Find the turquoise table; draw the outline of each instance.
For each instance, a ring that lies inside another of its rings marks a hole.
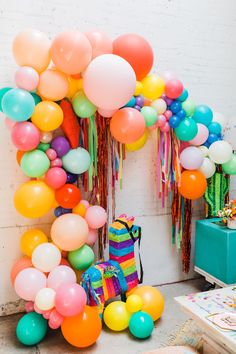
[[[219,226],[221,219],[216,218],[212,219],[197,220],[196,224],[196,233],[195,256],[195,271],[205,276],[206,280],[213,284],[217,284],[223,287],[229,285],[236,284],[236,230],[229,229],[225,226]]]

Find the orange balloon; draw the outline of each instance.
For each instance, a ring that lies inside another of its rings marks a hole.
[[[17,162],[20,167],[21,161],[21,160],[25,152],[26,151],[17,150],[16,157]]]
[[[137,78],[137,80],[142,80],[150,71],[152,67],[154,58],[153,51],[149,43],[142,36],[135,34],[123,34],[113,41],[113,54],[120,56],[130,63],[134,70]]]
[[[10,276],[12,284],[14,284],[15,279],[19,272],[26,268],[33,267],[33,265],[30,258],[25,256],[16,261],[13,266],[11,270],[11,272]]]
[[[85,216],[87,209],[84,204],[80,203],[78,204],[73,208],[72,212],[75,214],[77,214],[83,217],[85,217]]]
[[[146,126],[144,118],[142,114],[136,109],[127,107],[128,108],[123,108],[117,111],[113,116],[110,122],[110,127],[111,133],[116,140],[122,143],[126,144],[130,144],[136,141],[144,134]]]
[[[99,336],[101,332],[102,327],[102,323],[100,318],[96,307],[85,306],[84,312],[76,316],[70,317],[66,317],[63,322],[61,326],[62,333],[66,341],[72,345],[79,348],[85,348],[95,343]]]
[[[38,91],[39,95],[49,100],[56,101],[60,100],[66,96],[69,88],[69,83],[66,75],[63,73],[54,69],[48,69],[41,73],[39,79]]]
[[[204,195],[205,191],[206,191],[207,185],[206,177],[200,171],[196,170],[185,170],[181,175],[181,184],[179,188],[179,193],[185,198],[193,200],[197,199]]]

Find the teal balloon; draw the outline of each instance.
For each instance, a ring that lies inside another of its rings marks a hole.
[[[125,106],[126,107],[134,107],[136,103],[136,100],[134,96],[132,96],[132,97],[127,103]]]
[[[2,100],[2,109],[5,114],[10,118],[15,121],[19,122],[28,120],[32,115],[35,106],[35,102],[33,97],[29,92],[22,89],[15,88],[17,89],[12,89],[5,93]]]
[[[145,107],[142,107],[141,111],[140,111],[143,116],[147,127],[153,126],[157,121],[158,120],[158,116],[156,111],[153,107],[147,106],[143,106]]]
[[[186,116],[189,117],[193,116],[193,115],[195,111],[196,106],[193,100],[189,99],[188,99],[182,103],[182,109],[186,112]]]
[[[93,251],[92,248],[85,244],[86,245],[84,245],[78,249],[70,252],[68,254],[68,259],[72,267],[78,270],[85,270],[91,266],[94,261],[95,256]]]
[[[222,168],[224,173],[231,175],[236,175],[236,154],[233,154],[230,160],[225,163],[222,164]]]
[[[39,143],[39,146],[38,144],[37,149],[42,151],[45,152],[50,148],[50,144],[48,143]]]
[[[208,127],[209,133],[215,134],[217,135],[221,133],[222,127],[218,122],[211,122]]]
[[[34,100],[35,104],[36,105],[42,101],[41,97],[35,93],[33,92],[29,93],[31,94]]]
[[[47,332],[47,320],[43,318],[43,316],[35,312],[31,312],[26,314],[25,314],[19,321],[16,328],[16,335],[19,341],[20,342],[25,345],[28,346],[36,345],[38,343],[44,338]]]
[[[0,90],[0,111],[3,111],[2,106],[2,101],[3,97],[5,94],[6,93],[13,88],[6,87],[1,89]]]
[[[184,118],[186,119],[182,120],[177,128],[175,128],[175,133],[178,139],[182,141],[187,141],[191,140],[197,135],[198,129],[196,122],[191,118]]]
[[[43,151],[37,149],[32,151],[24,153],[24,154],[21,160],[21,166],[23,173],[29,177],[39,177],[46,173],[50,166],[50,161],[47,156]]]
[[[63,168],[68,172],[76,174],[81,174],[88,170],[90,166],[91,162],[90,154],[89,153],[86,149],[79,147],[80,148],[70,150],[67,154],[62,157]]]
[[[147,313],[143,311],[140,311],[133,314],[130,319],[129,325],[129,329],[133,336],[140,339],[144,339],[150,337],[154,328],[154,323],[152,317]]]
[[[188,96],[188,92],[185,88],[182,93],[177,99],[178,101],[183,102],[187,100]]]
[[[213,118],[213,113],[210,107],[209,107],[205,105],[197,105],[193,117],[196,123],[200,123],[206,126],[209,126]]]
[[[81,118],[88,118],[94,115],[97,109],[95,105],[86,97],[84,93],[80,92],[77,94],[76,94],[72,101],[73,110],[75,111],[76,115],[80,117]]]

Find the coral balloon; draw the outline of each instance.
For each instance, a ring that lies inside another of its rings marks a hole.
[[[37,293],[41,289],[45,287],[46,287],[46,278],[45,274],[38,270],[34,268],[26,268],[19,272],[15,279],[14,283],[14,287],[16,292],[18,296],[25,300],[30,301],[34,301]]]
[[[85,94],[90,101],[96,106],[108,110],[112,110],[117,109],[125,105],[133,95],[135,89],[136,83],[135,73],[129,63],[119,56],[111,54],[104,54],[94,59],[88,66],[83,77],[83,85]]]
[[[37,218],[42,216],[46,214],[52,207],[55,201],[54,191],[42,181],[28,181],[21,185],[15,193],[14,198],[14,204],[17,211],[22,215],[29,218]]]
[[[27,151],[35,149],[38,145],[40,141],[40,133],[38,129],[32,123],[28,122],[22,122],[15,124],[15,125],[12,129],[11,134],[11,138],[13,143],[16,147],[18,149],[22,151]]]
[[[37,71],[31,67],[27,66],[23,66],[19,68],[18,69],[15,74],[15,80],[16,86],[20,88],[28,91],[32,91],[36,89],[38,85],[39,81],[39,75]]]
[[[45,176],[45,180],[48,185],[54,189],[56,189],[60,188],[65,185],[65,184],[67,180],[67,175],[65,171],[62,168],[58,167],[53,167],[48,170]]]
[[[43,243],[37,246],[34,250],[32,254],[32,262],[35,268],[36,268],[46,273],[51,271],[60,264],[61,260],[61,255],[60,251],[54,244],[47,242],[48,243]]]
[[[89,41],[92,47],[92,58],[105,54],[111,54],[113,50],[113,46],[112,41],[106,33],[98,31],[89,31],[91,32],[86,32],[85,34]]]
[[[61,327],[62,333],[66,341],[72,345],[79,348],[85,348],[95,343],[99,336],[101,332],[102,327],[102,323],[100,318],[96,307],[85,306],[83,313],[73,317],[69,317],[65,318],[63,322]]]
[[[165,93],[168,98],[175,99],[179,97],[182,93],[184,88],[182,82],[176,79],[172,79],[166,82],[165,90]]]
[[[54,243],[61,249],[67,251],[71,251],[79,248],[86,242],[88,235],[88,226],[86,221],[81,216],[74,214],[64,214],[55,220],[52,225],[51,232],[51,236]]]
[[[23,257],[16,261],[12,267],[10,276],[12,284],[14,283],[15,279],[19,272],[20,272],[24,269],[28,268],[33,267],[31,259],[28,257]]]
[[[207,183],[206,178],[203,173],[197,170],[189,171],[185,170],[181,175],[181,184],[179,188],[179,193],[185,198],[193,200],[197,199],[204,195],[205,192],[207,187]]]
[[[104,321],[108,328],[112,329],[114,331],[122,331],[126,329],[128,327],[131,314],[128,311],[124,302],[120,301],[115,301],[111,303],[105,308],[103,319],[104,317]]]
[[[97,229],[101,227],[103,227],[107,220],[107,214],[104,208],[103,208],[99,206],[92,206],[88,208],[86,212],[85,219],[87,222],[89,227],[93,229]]]
[[[83,71],[88,65],[92,58],[92,48],[90,43],[87,37],[82,33],[78,31],[65,31],[56,36],[52,43],[51,50],[52,60],[56,67],[63,72],[70,75],[79,73]]]
[[[49,101],[42,101],[36,105],[35,110],[33,114],[31,119],[32,121],[41,131],[48,132],[55,130],[55,129],[59,128],[63,121],[63,112],[61,108],[57,103]]]
[[[29,66],[40,72],[46,69],[50,62],[50,51],[51,43],[46,34],[34,29],[28,29],[17,34],[13,42],[13,54],[16,61],[19,66]]]
[[[146,127],[144,118],[142,114],[136,109],[127,107],[117,111],[112,118],[110,123],[110,127],[111,133],[116,140],[122,143],[126,144],[130,144],[138,140],[144,134]]]
[[[131,152],[136,151],[140,149],[146,144],[148,136],[147,129],[142,136],[136,141],[130,144],[127,144],[125,145],[126,149],[127,150]]]
[[[83,311],[86,304],[87,299],[85,290],[78,284],[74,283],[64,283],[57,288],[55,299],[55,307],[58,312],[63,316],[67,317],[68,316],[73,316],[77,315]]]
[[[48,324],[51,329],[58,329],[61,325],[63,323],[64,317],[59,313],[58,312],[56,309],[53,309],[50,314],[49,319],[49,320]]]
[[[142,79],[150,72],[153,65],[154,56],[153,51],[150,45],[146,39],[139,35],[130,33],[132,34],[125,34],[120,36],[113,41],[113,53],[123,58],[130,63],[134,70],[138,81]]]
[[[21,236],[20,243],[20,248],[23,254],[24,254],[29,257],[31,257],[34,250],[40,244],[48,242],[48,239],[44,232],[38,229],[31,229],[27,231]]]
[[[77,186],[76,186],[73,184],[65,184],[64,186],[57,190],[55,194],[56,200],[60,206],[61,206],[64,208],[71,209],[75,207],[79,202],[81,199],[81,195],[80,191]]]
[[[64,265],[60,265],[56,267],[49,273],[47,280],[47,286],[55,290],[57,290],[62,284],[67,283],[72,283],[70,284],[76,283],[76,275],[74,271],[68,266]]]
[[[67,76],[63,73],[54,69],[47,69],[47,70],[41,73],[39,79],[38,91],[39,95],[47,99],[48,100],[57,101],[63,99],[67,94],[69,87]]]

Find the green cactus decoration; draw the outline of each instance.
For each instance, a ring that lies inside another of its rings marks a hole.
[[[218,216],[217,212],[223,208],[225,204],[225,199],[229,191],[230,183],[230,178],[222,173],[216,172],[212,177],[207,180],[208,182],[207,190],[206,191],[204,197],[208,206],[208,210],[207,215],[208,218]]]

